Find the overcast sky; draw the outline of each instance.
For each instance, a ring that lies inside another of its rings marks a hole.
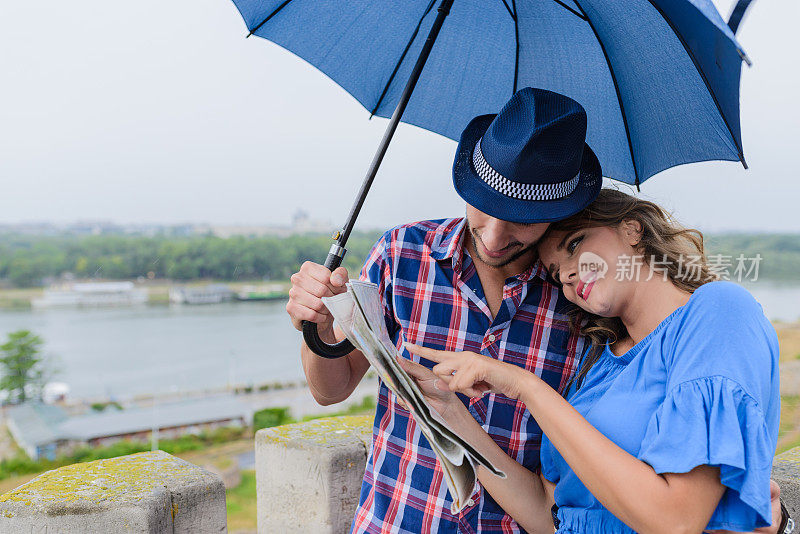
[[[42,2],[0,2],[0,222],[99,220],[152,223],[285,224],[299,207],[315,218],[342,224],[386,124],[384,119],[367,120],[368,113],[342,89],[294,55],[260,38],[244,39],[245,27],[233,3],[223,0],[141,0],[133,2],[46,0]],[[741,98],[743,142],[750,171],[733,162],[717,162],[678,167],[655,176],[643,185],[641,194],[674,210],[684,223],[709,231],[744,230],[800,232],[800,174],[797,160],[800,153],[800,75],[798,71],[800,3],[796,0],[755,0],[738,36],[755,65],[743,71]],[[453,190],[450,175],[455,142],[404,124],[397,134],[359,220],[361,228],[387,227],[413,220],[462,215],[463,203]],[[732,2],[719,0],[717,5],[726,20]]]

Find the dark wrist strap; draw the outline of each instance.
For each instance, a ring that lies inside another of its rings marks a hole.
[[[795,523],[793,519],[789,517],[788,511],[782,501],[780,501],[781,513],[781,521],[778,530],[778,534],[792,534],[795,529]]]

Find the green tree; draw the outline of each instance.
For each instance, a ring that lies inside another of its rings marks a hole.
[[[44,381],[44,369],[42,364],[41,347],[43,340],[28,330],[19,330],[9,334],[7,343],[0,345],[0,374],[0,391],[6,391],[11,402],[21,403],[27,399],[27,394],[30,389],[41,391]]]

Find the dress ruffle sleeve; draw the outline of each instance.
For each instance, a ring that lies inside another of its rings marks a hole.
[[[728,488],[714,513],[707,528],[746,531],[771,524],[771,509],[769,485],[774,447],[762,408],[737,382],[722,376],[707,376],[684,382],[673,387],[649,421],[638,457],[650,465],[658,473],[685,473],[700,465],[719,466],[721,483]]]

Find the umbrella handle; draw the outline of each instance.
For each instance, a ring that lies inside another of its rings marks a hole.
[[[328,344],[319,337],[317,324],[309,321],[302,321],[302,327],[303,337],[308,347],[317,355],[329,359],[333,359],[340,358],[347,355],[355,349],[354,345],[346,339],[334,344]],[[346,251],[342,246],[335,244],[332,245],[325,262],[324,266],[332,271],[339,267]]]
[[[440,30],[451,9],[454,0],[442,0],[438,9],[438,13],[411,73],[408,81],[392,116],[348,217],[342,231],[337,233],[333,236],[337,241],[331,248],[325,263],[325,267],[332,271],[340,265],[346,251],[344,247],[354,226],[355,222],[396,129],[407,105]],[[303,334],[306,343],[311,350],[318,355],[325,358],[339,358],[351,352],[355,348],[351,342],[346,339],[333,345],[327,344],[319,338],[317,324],[303,321]],[[279,9],[286,5],[287,1]]]
[[[319,337],[316,323],[308,321],[303,321],[302,328],[304,340],[309,348],[317,355],[329,359],[336,359],[347,355],[355,349],[352,343],[347,339],[332,345],[325,342]]]

